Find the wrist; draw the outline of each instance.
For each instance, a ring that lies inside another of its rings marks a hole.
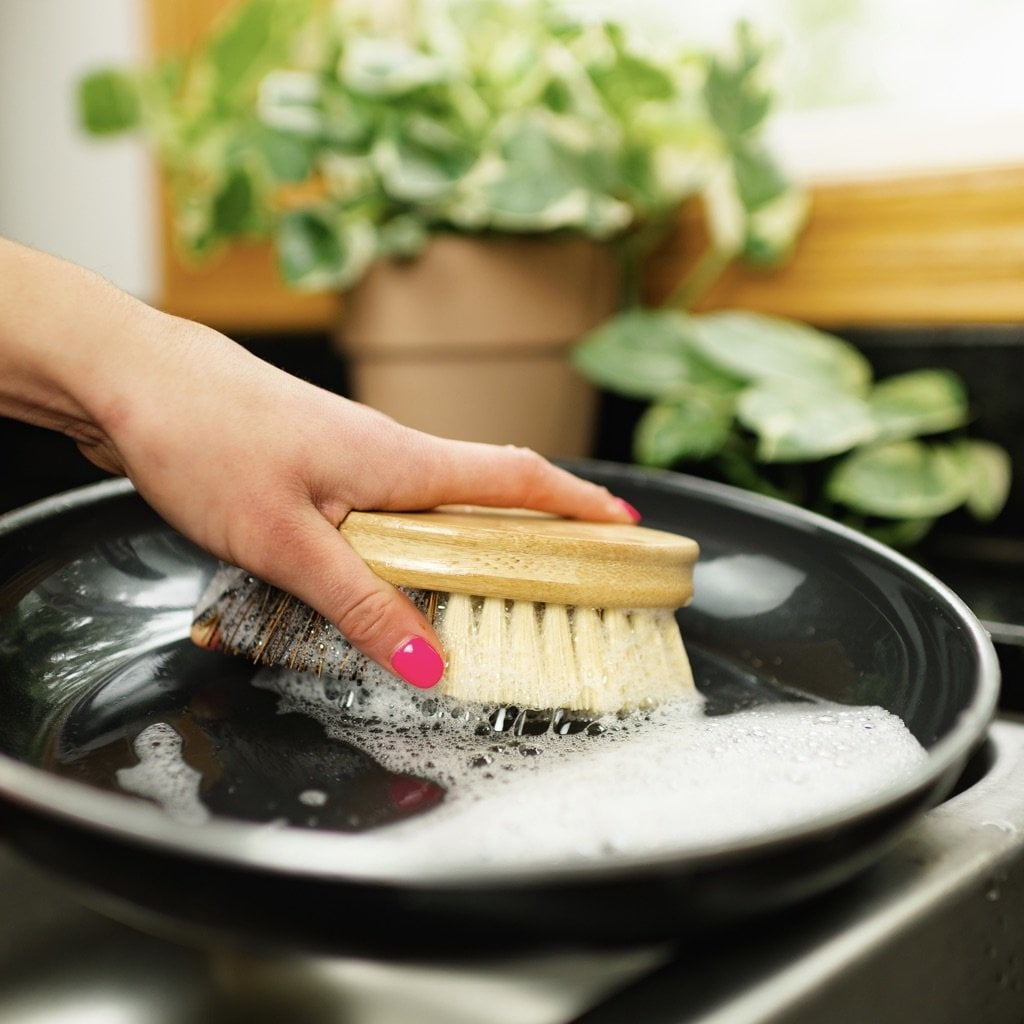
[[[46,254],[0,239],[0,400],[0,412],[69,433],[94,419],[87,397],[90,383],[117,355],[117,334],[128,318],[127,311],[117,308],[132,300],[96,274]]]
[[[96,273],[52,256],[0,239],[0,394],[0,413],[63,432],[88,447],[116,438],[125,427],[146,413],[147,404],[159,403],[177,363],[188,362],[187,349],[195,345],[201,332],[218,339],[217,333],[160,312],[126,294]]]

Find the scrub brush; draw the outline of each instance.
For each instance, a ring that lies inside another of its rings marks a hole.
[[[403,589],[433,623],[449,659],[437,691],[465,701],[533,709],[562,709],[602,714],[650,706],[693,690],[693,678],[673,610],[691,600],[693,567],[699,548],[691,538],[638,526],[588,523],[524,511],[464,507],[413,513],[351,512],[339,528],[345,539],[379,576]],[[360,682],[378,668],[353,648],[331,624],[295,598],[234,567],[224,566],[215,574],[197,606],[191,636],[198,646],[247,656],[256,662]]]

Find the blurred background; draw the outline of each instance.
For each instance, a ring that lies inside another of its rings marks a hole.
[[[1024,7],[1012,0],[726,0],[710,4],[654,0],[590,0],[585,8],[621,14],[624,6],[638,22],[687,39],[716,42],[727,37],[738,18],[747,17],[777,45],[774,64],[780,115],[772,129],[778,151],[797,177],[813,182],[1024,163],[1024,69],[1018,43],[1024,35]],[[169,51],[189,44],[231,0],[4,0],[0,20],[0,232],[95,268],[146,301],[160,301],[163,287],[153,172],[140,143],[129,140],[98,144],[79,131],[74,100],[77,79],[97,66],[142,62],[156,49]]]
[[[655,28],[659,37],[716,45],[730,36],[737,19],[748,18],[769,42],[777,110],[766,139],[787,171],[808,189],[811,211],[791,261],[771,272],[731,267],[703,299],[703,308],[734,307],[784,315],[832,330],[864,351],[880,376],[928,365],[953,369],[969,383],[975,432],[1009,449],[1016,466],[1010,501],[993,531],[1015,535],[1021,506],[1024,418],[1016,393],[1024,351],[1024,70],[1017,51],[1024,32],[1024,8],[1014,0],[733,0],[707,4],[654,0],[605,0],[577,6]],[[78,80],[97,67],[142,63],[155,54],[187,51],[221,13],[237,5],[227,0],[7,0],[0,6],[0,233],[92,267],[142,299],[220,328],[287,369],[346,393],[349,371],[332,340],[338,304],[334,294],[297,294],[280,283],[267,247],[242,244],[200,270],[182,263],[174,251],[163,192],[150,154],[135,137],[97,141],[81,131],[75,101]],[[1,503],[6,509],[93,478],[96,474],[62,438],[45,438],[18,424],[4,424]],[[627,461],[639,407],[620,396],[603,394],[590,454]],[[655,302],[670,292],[690,254],[685,231],[646,265],[645,292]]]

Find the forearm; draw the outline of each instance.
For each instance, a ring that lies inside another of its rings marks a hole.
[[[121,291],[98,274],[52,256],[0,238],[0,413],[68,434],[91,460],[113,472],[128,472],[116,441],[134,433],[141,422],[159,420],[154,413],[174,391],[186,387],[202,372],[202,366],[216,350],[219,362],[250,359],[240,347],[213,330],[161,313]]]
[[[83,442],[95,439],[97,422],[104,417],[103,381],[112,366],[124,360],[131,335],[144,336],[143,325],[151,310],[135,302],[95,273],[0,238],[0,412],[66,433]]]

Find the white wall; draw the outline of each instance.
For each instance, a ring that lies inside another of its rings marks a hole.
[[[140,297],[150,300],[157,294],[158,270],[151,168],[139,144],[129,140],[99,141],[85,137],[77,125],[74,84],[84,72],[106,64],[126,64],[141,59],[144,31],[140,0],[0,0],[0,233],[91,267]]]

